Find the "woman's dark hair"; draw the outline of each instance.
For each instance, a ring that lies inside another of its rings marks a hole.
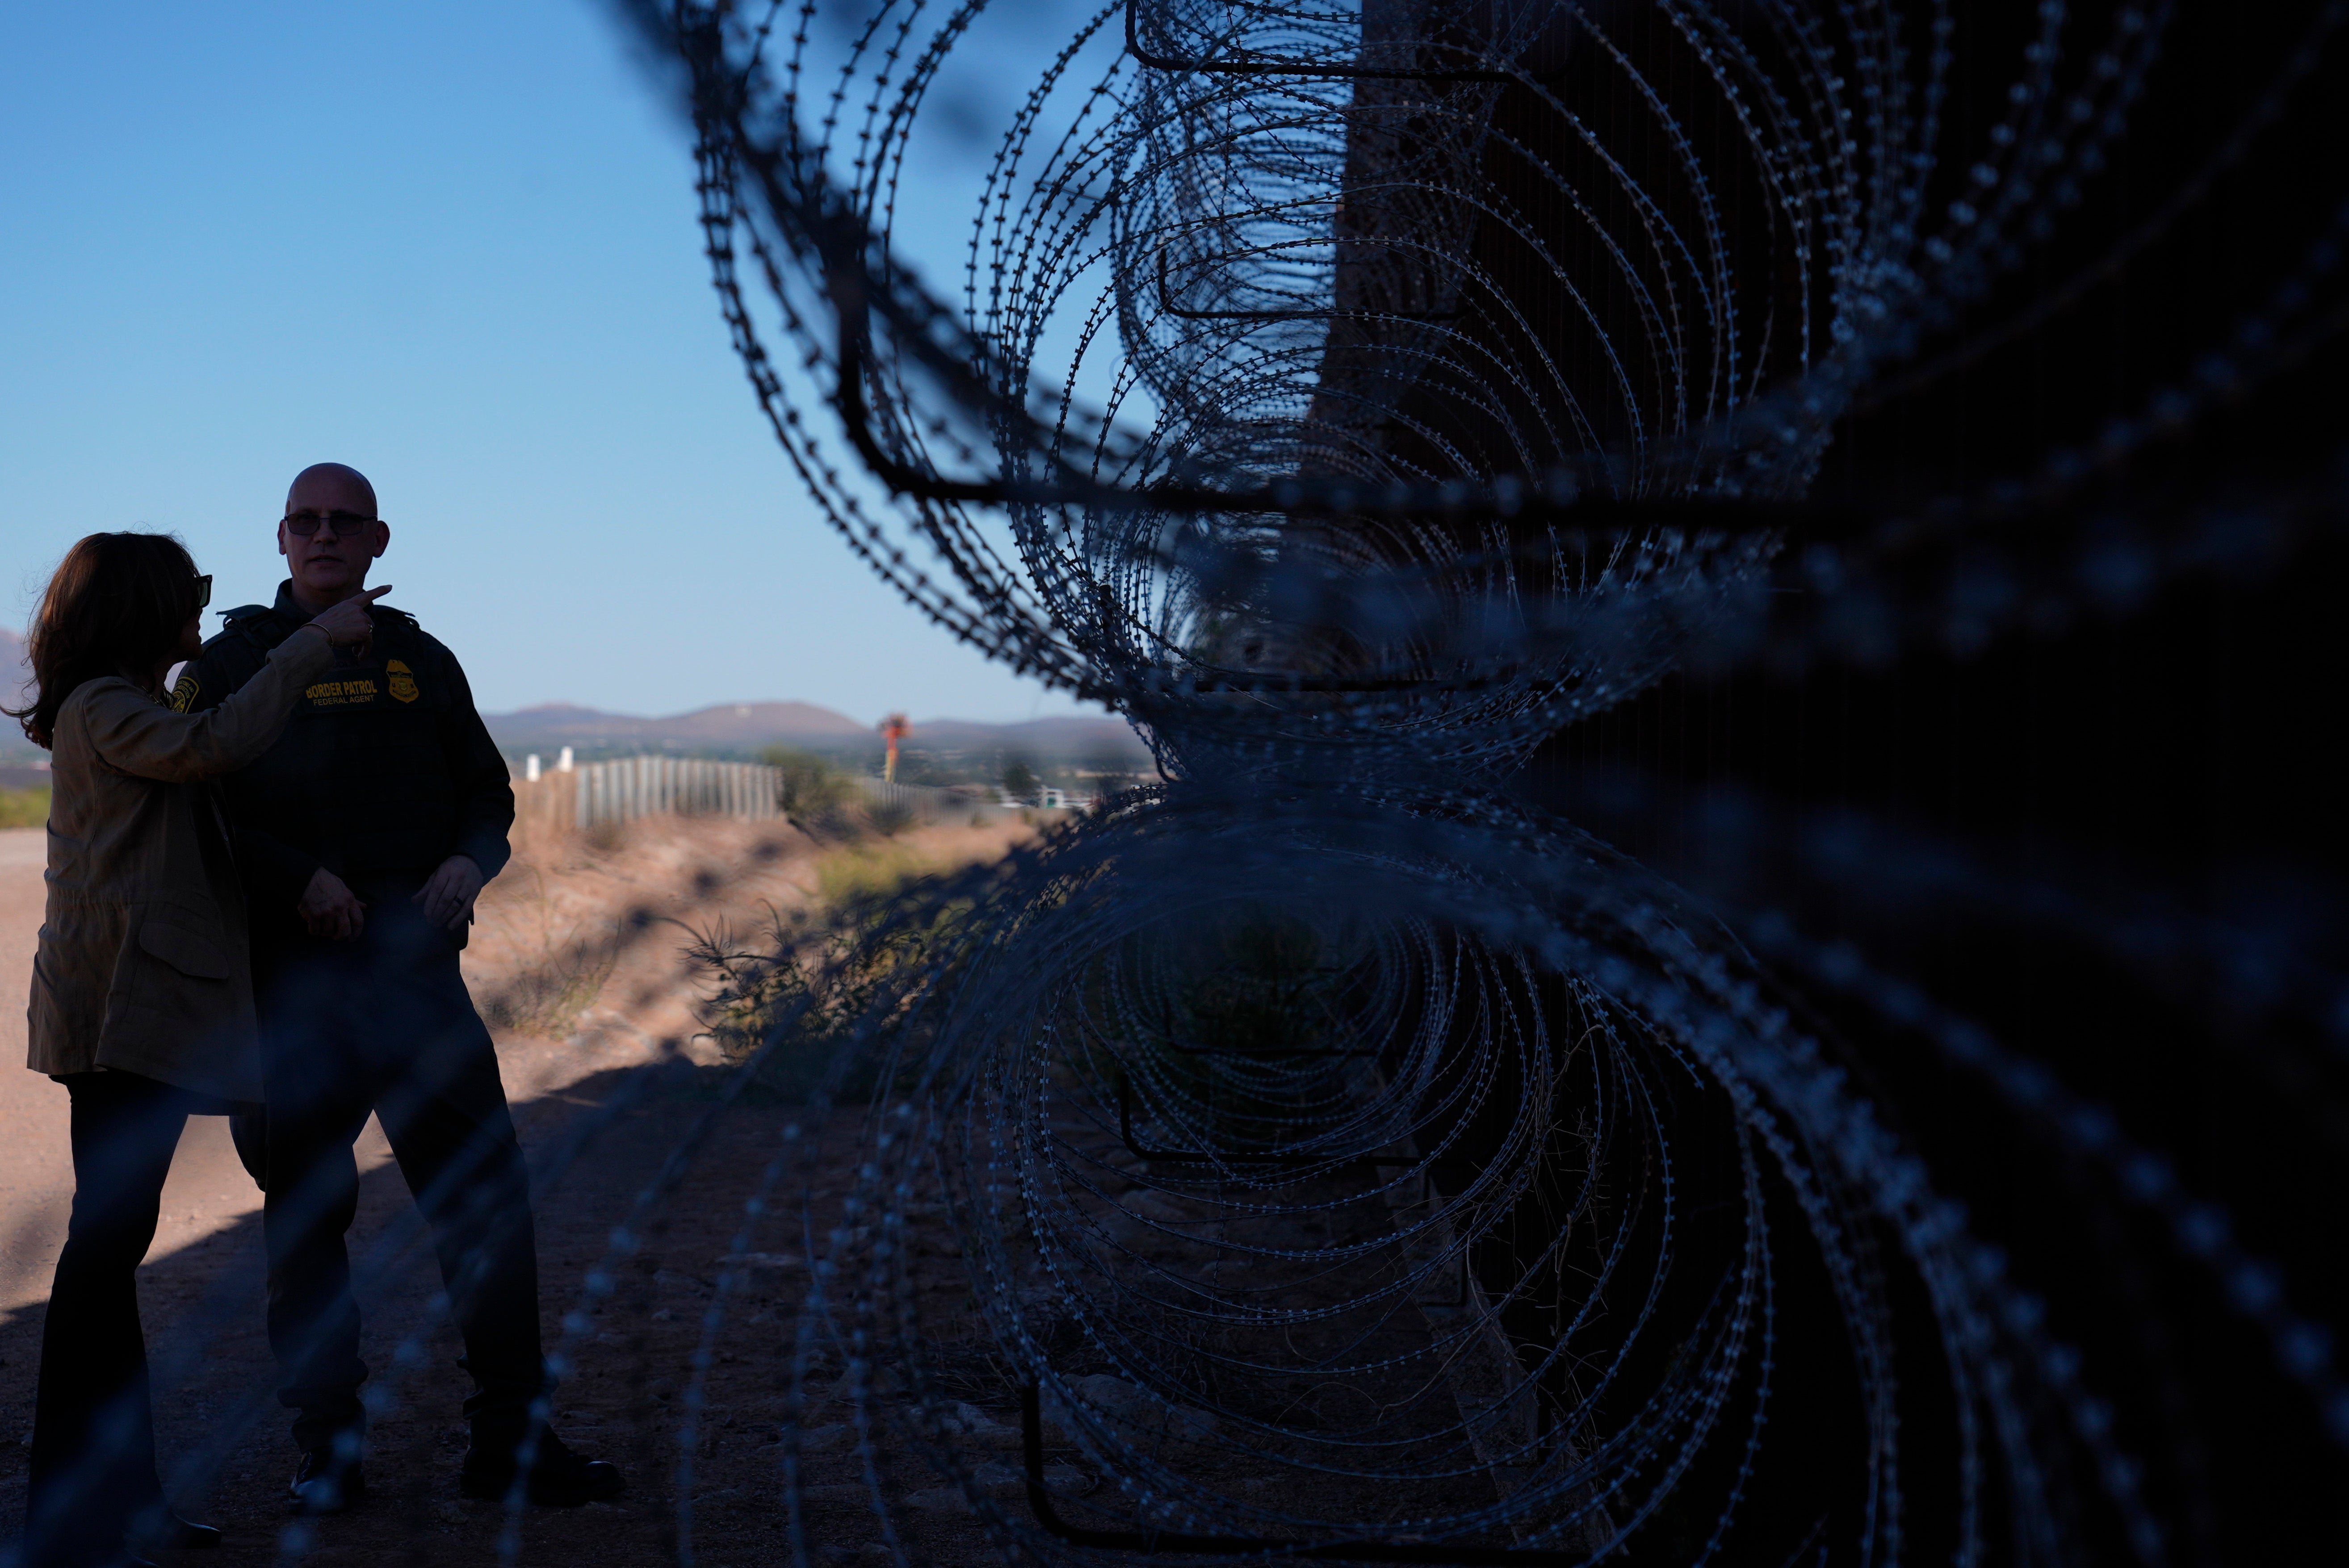
[[[0,712],[19,719],[26,734],[36,745],[49,748],[60,707],[77,687],[93,678],[127,675],[138,679],[177,651],[181,631],[200,608],[194,562],[182,543],[171,534],[109,531],[85,537],[68,552],[48,583],[26,644],[35,682],[32,704],[22,709],[0,707]]]

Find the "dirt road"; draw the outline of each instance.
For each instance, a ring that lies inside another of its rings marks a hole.
[[[545,1317],[551,1334],[631,1206],[688,1131],[706,1123],[703,1152],[684,1186],[652,1216],[626,1287],[605,1306],[558,1399],[560,1429],[577,1449],[621,1461],[633,1483],[622,1502],[570,1511],[532,1510],[510,1522],[497,1505],[460,1501],[452,1475],[462,1447],[460,1346],[435,1312],[438,1280],[404,1188],[372,1123],[363,1143],[362,1205],[351,1241],[375,1388],[388,1396],[367,1461],[376,1495],[363,1510],[312,1526],[289,1522],[280,1499],[294,1462],[263,1334],[259,1198],[233,1155],[222,1119],[191,1119],[165,1192],[163,1222],[140,1279],[167,1486],[183,1514],[222,1524],[230,1550],[186,1562],[653,1563],[675,1560],[676,1391],[689,1375],[700,1308],[780,1125],[773,1109],[712,1112],[718,1070],[690,1037],[696,983],[681,955],[688,927],[756,927],[769,908],[802,905],[841,862],[782,825],[703,821],[636,825],[631,841],[598,853],[572,840],[529,845],[484,897],[466,971],[484,1012],[560,1036],[498,1030],[501,1064],[533,1168]],[[43,1304],[72,1190],[62,1089],[25,1070],[22,1005],[0,1004],[0,1542],[17,1534]],[[781,1521],[758,1447],[771,1441],[772,1368],[729,1356],[712,1380],[694,1506],[698,1563],[730,1568],[775,1561]],[[0,832],[0,999],[24,996],[41,911],[42,832]],[[889,851],[937,862],[998,854],[1021,829],[923,829]],[[853,1556],[871,1522],[843,1521],[829,1554]],[[607,942],[616,956],[598,988],[595,956]]]

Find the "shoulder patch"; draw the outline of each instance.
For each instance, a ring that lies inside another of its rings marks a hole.
[[[388,695],[398,701],[407,704],[415,701],[420,693],[409,665],[398,659],[389,659],[386,664]]]
[[[171,706],[174,711],[183,714],[190,712],[200,690],[199,684],[193,673],[183,672],[172,688]]]

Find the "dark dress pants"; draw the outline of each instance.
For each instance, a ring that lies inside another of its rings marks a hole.
[[[64,1076],[70,1097],[70,1140],[76,1182],[67,1240],[57,1260],[45,1321],[29,1469],[25,1563],[34,1568],[108,1563],[120,1555],[127,1527],[159,1521],[164,1501],[157,1472],[148,1372],[134,1278],[157,1227],[160,1192],[188,1114],[204,1102],[190,1093],[133,1073],[95,1071]]]
[[[359,1194],[353,1144],[373,1110],[433,1237],[445,1289],[479,1392],[466,1403],[468,1416],[518,1419],[546,1389],[528,1180],[490,1037],[460,978],[456,938],[429,922],[409,899],[419,880],[354,887],[368,906],[363,936],[343,944],[287,932],[255,933],[267,1107],[264,1115],[238,1119],[237,1147],[264,1189],[269,1335],[281,1373],[280,1402],[297,1411],[294,1439],[306,1451],[323,1450],[365,1429],[358,1390],[366,1377],[346,1242]]]

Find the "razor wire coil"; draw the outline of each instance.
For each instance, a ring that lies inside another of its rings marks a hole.
[[[1112,706],[1144,729],[1166,777],[1006,859],[862,905],[823,981],[864,983],[814,1103],[787,1119],[729,1253],[795,1228],[809,1287],[755,1342],[791,1391],[776,1468],[793,1559],[811,1563],[802,1416],[831,1375],[889,1560],[926,1560],[900,1504],[909,1476],[949,1477],[1006,1561],[1278,1558],[1494,1564],[1656,1561],[2080,1561],[2093,1541],[2149,1563],[2178,1559],[2176,1522],[2084,1353],[1955,1199],[1808,1002],[1836,996],[2079,1155],[2214,1282],[2347,1448],[2349,1401],[2324,1328],[2169,1163],[1977,1024],[1777,911],[1720,911],[1506,789],[1534,747],[1692,662],[1876,665],[1919,641],[1962,656],[2033,617],[2124,614],[2159,583],[2338,529],[2338,504],[2306,487],[2145,500],[2120,528],[2072,527],[2064,509],[2338,336],[2343,207],[2220,345],[2095,438],[1971,491],[1839,511],[1809,493],[1839,420],[1964,358],[1968,315],[2022,271],[2122,144],[2179,6],[2038,5],[1990,124],[1952,128],[1953,8],[1850,0],[1367,0],[1361,5],[1123,0],[1079,17],[1019,103],[977,190],[957,306],[912,265],[899,234],[909,160],[988,5],[875,0],[843,21],[812,5],[633,6],[690,82],[705,240],[727,323],[772,430],[824,521],[918,612],[1013,670]],[[583,1277],[553,1357],[561,1372],[716,1119],[713,1106]],[[689,1563],[695,1438],[718,1346],[750,1342],[730,1266],[714,1288],[681,1406],[677,1553]],[[934,1339],[919,1265],[943,1246],[958,1257],[988,1336],[978,1362]],[[1757,1501],[1809,1440],[1837,1458],[1807,1533]],[[1013,1496],[982,1480],[973,1414],[1020,1403],[1026,1473]],[[2344,7],[2326,5],[2242,123],[2249,137],[2311,79]],[[854,1181],[833,1222],[815,1219],[826,1117],[855,1120]],[[730,1097],[801,1045],[823,984],[776,1009]],[[1102,1476],[1090,1496],[1047,1480],[1046,1442]],[[425,1329],[369,1397],[390,1408]],[[2180,952],[2223,943],[2181,924],[2160,939]]]
[[[2070,1560],[2089,1495],[2138,1561],[2168,1560],[2167,1528],[2069,1348],[1826,1046],[1771,998],[1768,976],[1645,872],[1490,790],[1539,741],[1695,658],[1876,659],[1920,633],[1962,655],[2017,614],[2078,614],[2109,580],[2109,542],[2048,552],[2030,526],[2090,470],[2117,468],[2336,331],[2337,230],[2235,332],[2236,349],[2040,473],[1857,528],[1806,497],[1836,421],[2028,262],[2112,156],[2176,17],[2174,5],[2038,6],[2003,104],[1950,181],[1949,77],[1960,17],[1941,5],[1267,5],[1237,0],[1126,0],[1085,15],[1015,115],[979,190],[957,311],[925,289],[892,243],[908,147],[950,57],[985,8],[876,5],[823,81],[808,50],[817,12],[681,8],[670,36],[693,68],[709,247],[729,319],[777,434],[833,526],[919,610],[1011,667],[1113,706],[1144,728],[1170,780],[992,872],[875,913],[884,932],[954,929],[867,1020],[880,1083],[854,1226],[832,1236],[835,1288],[807,1306],[854,1353],[863,1408],[968,1489],[1008,1552],[1594,1562],[1671,1522],[1696,1562],[1724,1552],[1778,1405],[1782,1280],[1833,1302],[1847,1342],[1857,1498],[1837,1552],[1899,1558],[1908,1504],[1892,1296],[1937,1338],[1954,1559]],[[999,1503],[970,1479],[907,1273],[907,1214],[927,1203],[950,1214],[990,1326],[1032,1401],[1117,1487],[1123,1531]],[[1926,1007],[1897,984],[1764,922],[1781,959],[1913,1027]],[[2046,1088],[1949,1018],[1927,1033],[2027,1109]],[[2189,510],[2139,566],[2192,571],[2200,533]],[[2328,8],[2253,119],[2271,115],[2341,18]],[[1794,562],[1818,609],[1774,614],[1769,584]]]

